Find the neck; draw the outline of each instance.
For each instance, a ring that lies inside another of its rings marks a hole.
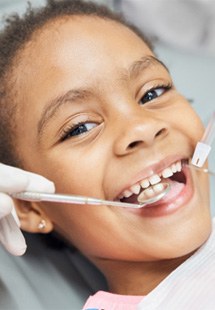
[[[94,262],[103,273],[107,280],[110,292],[117,294],[126,295],[139,295],[143,296],[149,293],[163,280],[174,270],[186,260],[190,255],[179,258],[169,260],[165,260],[152,262],[127,262],[105,261],[101,260]]]

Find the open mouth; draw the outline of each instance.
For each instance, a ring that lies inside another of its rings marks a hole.
[[[148,199],[155,196],[161,192],[163,187],[162,183],[169,183],[172,189],[174,187],[174,195],[178,194],[182,189],[186,183],[186,175],[183,170],[183,165],[188,161],[183,159],[172,164],[161,171],[149,177],[142,180],[123,191],[118,197],[117,200],[122,202],[131,203],[139,203],[139,198],[141,195],[141,199]],[[167,195],[170,199],[171,192]]]

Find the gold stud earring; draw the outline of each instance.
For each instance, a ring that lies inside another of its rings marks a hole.
[[[41,230],[45,229],[46,225],[46,222],[43,218],[38,225],[38,229]]]

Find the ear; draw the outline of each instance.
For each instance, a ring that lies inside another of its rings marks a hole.
[[[14,201],[17,214],[19,218],[22,230],[27,232],[34,233],[49,233],[53,230],[54,226],[52,222],[43,210],[37,203],[33,202],[29,202],[16,199]]]

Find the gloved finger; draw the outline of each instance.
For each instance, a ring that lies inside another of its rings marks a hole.
[[[0,191],[7,192],[14,192],[27,191],[25,190],[32,191],[46,192],[53,193],[55,190],[54,183],[50,181],[44,177],[40,175],[17,168],[5,165],[0,163]]]
[[[46,178],[40,175],[30,172],[26,172],[27,177],[28,175],[29,181],[29,182],[25,190],[28,191],[33,191],[42,192],[53,193],[55,192],[55,188],[54,183],[49,180]]]
[[[15,207],[13,206],[11,213],[13,215],[14,219],[15,220],[18,227],[20,228],[21,224],[17,214],[16,211]]]
[[[0,191],[5,192],[17,192],[22,191],[25,189],[29,182],[28,176],[25,174],[23,170],[5,165],[0,163]]]
[[[11,213],[12,213],[13,216],[18,226],[19,228],[20,226],[20,222],[17,214],[15,209],[13,201],[11,197],[4,193],[0,193],[0,219]]]
[[[0,193],[0,219],[9,214],[12,210],[13,206],[13,202],[12,198],[11,198],[7,195],[4,193]]]
[[[18,256],[22,255],[25,253],[27,246],[23,235],[16,223],[11,213],[5,217],[0,220],[0,241],[7,251],[13,255]]]

